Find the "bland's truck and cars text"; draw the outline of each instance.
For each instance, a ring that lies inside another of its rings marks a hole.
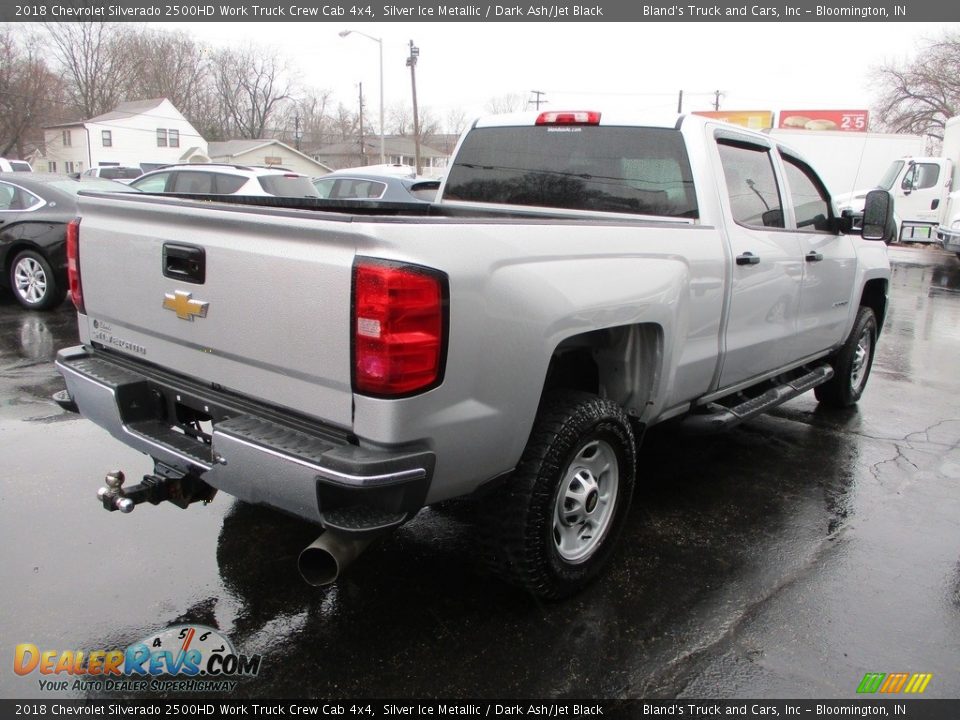
[[[83,344],[60,351],[57,363],[68,388],[57,399],[155,460],[155,471],[133,487],[112,472],[98,496],[106,509],[128,512],[140,503],[209,501],[217,490],[315,522],[324,532],[300,557],[300,571],[314,584],[328,583],[369,543],[430,505],[468,497],[486,561],[501,576],[542,598],[566,597],[596,577],[611,558],[634,492],[638,445],[646,428],[666,420],[691,433],[725,429],[813,388],[822,406],[851,407],[863,393],[886,308],[890,271],[885,243],[893,221],[892,197],[881,189],[867,195],[861,232],[848,214],[841,217],[814,168],[775,138],[691,115],[650,118],[581,111],[502,115],[478,120],[463,134],[435,203],[350,202],[304,199],[85,194],[68,234],[69,280]]]

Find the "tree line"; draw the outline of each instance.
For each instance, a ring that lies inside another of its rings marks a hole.
[[[123,101],[167,97],[207,140],[274,138],[295,145],[297,132],[306,151],[331,143],[357,139],[361,129],[361,114],[352,106],[336,101],[330,91],[304,84],[288,59],[276,49],[249,44],[237,47],[215,48],[198,41],[184,31],[164,31],[128,24],[81,22],[34,26],[0,27],[0,156],[23,156],[30,146],[41,143],[43,126],[88,119],[110,111]],[[911,59],[886,63],[874,69],[872,79],[876,95],[873,111],[874,129],[925,135],[941,140],[946,119],[960,113],[960,32],[953,30],[922,42]],[[420,141],[427,145],[436,133],[459,133],[466,121],[465,112],[453,110],[442,121],[425,108],[420,108]],[[414,125],[409,104],[385,108],[385,132],[412,137]],[[490,112],[508,112],[524,108],[528,102],[519,94],[505,94],[486,103]],[[374,128],[365,110],[362,127]]]
[[[216,49],[181,31],[164,31],[128,24],[79,22],[15,28],[0,26],[0,156],[20,155],[42,141],[44,126],[88,119],[111,111],[123,101],[167,97],[206,140],[273,138],[295,145],[297,131],[304,150],[358,137],[362,121],[358,110],[336,101],[330,91],[304,84],[289,60],[277,49],[250,44]],[[420,140],[426,144],[439,132],[458,133],[465,123],[465,113],[453,111],[442,122],[427,109],[420,108]],[[385,108],[386,133],[412,136],[414,123],[409,105]],[[363,128],[373,127],[365,104]]]

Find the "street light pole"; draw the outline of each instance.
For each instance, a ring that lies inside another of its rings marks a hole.
[[[380,93],[379,104],[380,144],[380,164],[386,164],[384,125],[384,104],[383,43],[382,38],[374,37],[361,31],[351,30],[344,30],[338,33],[340,37],[344,38],[352,33],[357,34],[377,42],[379,46],[379,89]]]
[[[415,170],[417,175],[421,174],[422,170],[420,144],[420,136],[416,88],[415,69],[419,55],[419,48],[415,46],[413,40],[410,40],[409,44],[410,52],[405,64],[411,69],[411,75],[413,111],[414,133],[415,157]]]

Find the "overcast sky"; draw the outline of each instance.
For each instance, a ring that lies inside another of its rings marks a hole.
[[[355,107],[358,83],[362,82],[370,120],[376,120],[379,100],[378,44],[357,34],[341,39],[337,32],[350,28],[383,39],[385,106],[411,101],[410,75],[405,63],[411,38],[420,49],[417,82],[419,104],[442,121],[453,108],[471,115],[483,113],[491,98],[516,93],[532,98],[531,90],[543,90],[550,109],[622,108],[675,110],[678,90],[685,90],[684,110],[711,109],[714,90],[722,90],[721,110],[868,109],[874,98],[869,79],[870,68],[888,61],[913,57],[920,41],[960,26],[941,23],[508,23],[344,23],[180,23],[159,25],[181,29],[215,45],[234,45],[247,40],[278,47],[291,60],[303,83],[332,91],[339,102]]]

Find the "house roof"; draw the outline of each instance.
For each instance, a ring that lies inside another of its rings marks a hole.
[[[219,157],[234,157],[263,147],[275,143],[284,145],[278,141],[269,139],[235,139],[226,141],[212,141],[208,143],[209,155]],[[289,148],[295,152],[295,149]]]
[[[154,98],[142,100],[122,102],[109,112],[94,117],[87,120],[79,120],[57,124],[43,126],[47,129],[51,129],[75,127],[83,127],[86,123],[97,122],[103,122],[120,119],[125,119],[148,111],[157,107],[167,99],[165,98]]]
[[[102,122],[119,119],[125,119],[135,115],[144,113],[157,107],[167,99],[164,98],[153,98],[144,100],[124,102],[116,106],[112,111],[89,119],[85,122]]]
[[[403,155],[412,157],[415,153],[415,144],[413,138],[408,136],[387,136],[384,140],[385,152],[390,155]],[[360,150],[359,140],[349,140],[320,147],[313,153],[317,156],[356,155]],[[379,136],[373,135],[364,137],[364,148],[367,154],[378,154],[380,146]],[[446,157],[448,154],[427,145],[421,143],[420,150],[421,157],[425,158],[434,157]]]
[[[330,171],[329,167],[311,157],[276,139],[237,139],[225,141],[213,141],[208,143],[208,156],[212,159],[234,159],[240,156],[272,145],[281,147],[287,151],[297,155],[307,161]]]

